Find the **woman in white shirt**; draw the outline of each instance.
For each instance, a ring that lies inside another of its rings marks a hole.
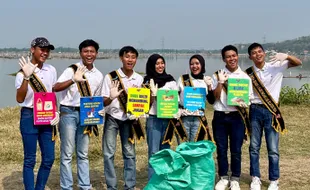
[[[180,106],[182,107],[185,105],[183,104],[184,98],[184,86],[205,88],[207,96],[206,97],[209,103],[213,104],[215,100],[212,89],[212,81],[211,77],[207,76],[204,76],[205,70],[205,61],[204,59],[201,55],[197,54],[191,57],[189,61],[189,65],[191,73],[182,75],[178,80],[178,88],[180,96]],[[187,133],[188,141],[197,141],[198,134],[198,130],[201,125],[202,120],[197,115],[190,113],[188,113],[184,108],[182,112],[181,122],[184,127],[185,128]],[[211,140],[212,136],[207,134],[209,140]],[[207,121],[205,121],[205,124],[207,124]]]
[[[149,115],[146,122],[147,140],[148,148],[148,159],[155,153],[163,149],[169,149],[170,147],[169,143],[162,144],[167,127],[170,119],[162,118],[157,118],[157,104],[156,99],[157,89],[177,90],[177,85],[175,79],[171,75],[166,73],[165,69],[166,65],[165,59],[161,55],[157,54],[152,54],[148,59],[146,65],[146,75],[143,83],[147,86],[152,83],[156,85],[151,88],[151,104],[150,108]],[[154,172],[153,168],[149,164],[148,169],[148,179],[150,179]]]

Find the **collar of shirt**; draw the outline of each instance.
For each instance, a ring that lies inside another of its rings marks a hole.
[[[129,78],[127,75],[124,74],[124,73],[120,67],[117,71],[122,79],[123,78],[136,79],[137,78],[137,74],[134,70],[133,73]]]
[[[229,75],[233,73],[234,74],[238,74],[236,75],[241,74],[243,73],[242,69],[238,66],[237,70],[233,72],[231,72],[225,67],[223,70]]]
[[[35,68],[34,73],[37,73],[41,71],[41,70],[46,71],[48,70],[46,64],[43,63],[42,68],[41,69],[37,67]]]
[[[267,69],[267,64],[265,61],[263,68],[261,68],[261,69],[257,67],[254,65],[254,68],[255,72],[264,71]]]

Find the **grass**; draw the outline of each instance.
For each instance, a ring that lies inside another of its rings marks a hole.
[[[309,137],[310,133],[308,116],[309,118],[310,107],[301,105],[296,106],[290,105],[285,105],[281,107],[289,133],[280,136],[280,189],[300,189],[309,189],[310,179],[310,142]],[[23,189],[22,176],[23,149],[19,127],[19,107],[9,108],[0,109],[0,146],[1,150],[0,159],[1,164],[0,169],[0,189],[6,189],[15,190]],[[103,160],[101,147],[102,129],[100,125],[100,137],[92,137],[89,150],[91,184],[92,183],[94,189],[105,189],[105,183],[103,173]],[[137,187],[142,188],[147,184],[147,146],[145,140],[136,145],[137,159]],[[241,189],[249,189],[249,184],[251,179],[249,175],[249,159],[248,148],[249,144],[247,141],[243,147],[242,164]],[[51,190],[60,189],[59,184],[59,140],[56,145],[56,159],[47,185]],[[268,183],[268,160],[266,152],[266,146],[263,140],[261,151],[261,172],[263,185],[263,189],[267,189]],[[118,187],[122,190],[122,175],[123,165],[120,147],[120,143],[118,138],[118,144],[115,162],[119,183]],[[77,189],[76,184],[76,163],[74,159],[73,164],[74,169],[75,189]],[[207,119],[211,125],[212,111],[207,111]],[[37,163],[40,162],[40,155],[38,151],[37,158]],[[39,163],[34,170],[37,171]],[[173,148],[175,148],[175,142]]]

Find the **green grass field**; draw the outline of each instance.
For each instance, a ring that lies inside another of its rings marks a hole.
[[[283,106],[281,107],[288,130],[288,133],[280,136],[280,189],[308,190],[310,185],[310,142],[309,137],[310,133],[309,129],[310,125],[309,119],[310,115],[310,107],[298,105],[299,106]],[[9,108],[0,109],[0,142],[1,150],[0,159],[1,163],[0,170],[0,189],[11,190],[18,190],[23,189],[22,176],[23,149],[19,127],[19,107]],[[96,190],[105,189],[105,183],[103,173],[103,161],[101,145],[102,135],[102,126],[100,126],[100,137],[92,137],[89,151],[91,183]],[[147,184],[147,146],[145,140],[136,145],[137,159],[137,187],[142,188]],[[249,143],[247,142],[243,145],[242,166],[241,189],[249,189],[249,185],[251,178],[249,175],[249,158],[248,149]],[[60,189],[59,184],[59,140],[56,146],[56,159],[47,185],[49,189],[54,190]],[[261,169],[263,189],[267,189],[268,183],[268,162],[265,143],[263,143],[261,150]],[[118,175],[119,189],[122,189],[123,182],[122,177],[123,165],[120,147],[120,143],[118,140],[118,147],[115,159],[115,163]],[[213,115],[213,111],[208,111],[207,116],[210,124]],[[76,163],[74,159],[73,163],[74,169],[74,177],[76,181]],[[39,163],[40,159],[38,149],[37,163]],[[36,171],[39,166],[36,164]],[[75,190],[77,188],[75,182]]]

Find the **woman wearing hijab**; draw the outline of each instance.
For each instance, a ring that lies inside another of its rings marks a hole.
[[[148,59],[146,65],[146,75],[143,82],[147,87],[149,84],[151,91],[151,104],[150,108],[149,115],[146,122],[147,142],[148,146],[148,159],[155,153],[163,149],[169,149],[170,147],[169,143],[162,144],[167,127],[170,119],[161,118],[157,118],[157,104],[156,99],[157,89],[173,90],[177,90],[177,85],[175,79],[171,75],[166,73],[165,69],[166,65],[165,60],[161,55],[157,54],[152,54]],[[154,172],[153,168],[149,164],[148,169],[148,179],[150,179]]]
[[[207,99],[210,104],[213,104],[215,100],[212,90],[212,79],[208,76],[204,76],[205,70],[205,60],[201,55],[197,54],[191,57],[189,61],[189,65],[191,73],[183,75],[179,78],[178,83],[178,88],[180,96],[180,106],[183,107],[184,95],[184,86],[197,87],[201,87],[206,89]],[[207,122],[205,116],[200,116],[188,115],[186,111],[183,108],[182,116],[180,120],[182,124],[187,132],[188,141],[195,141],[205,139],[205,135],[208,138],[206,139],[214,141],[209,130],[208,131]],[[205,130],[206,133],[204,133],[200,130]]]

